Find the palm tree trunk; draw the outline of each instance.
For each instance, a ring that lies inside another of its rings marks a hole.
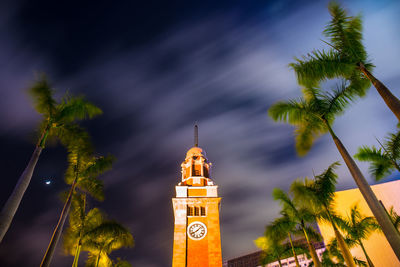
[[[96,263],[96,267],[98,267],[100,259],[101,251],[103,249],[100,249],[97,257]]]
[[[282,265],[281,260],[279,256],[277,256],[277,260],[280,267],[282,267]]]
[[[82,235],[83,229],[85,226],[85,219],[86,213],[85,215],[86,199],[86,194],[84,194],[83,207],[83,219],[81,229],[79,235],[79,239],[78,244],[74,257],[74,261],[72,267],[78,267],[78,263],[81,250],[82,242]]]
[[[43,148],[40,146],[36,146],[36,147],[27,166],[21,175],[12,193],[5,204],[0,214],[0,244],[4,236],[8,230],[10,226],[14,216],[18,208],[26,190],[31,180],[34,170]]]
[[[359,65],[360,69],[368,79],[369,79],[383,99],[387,105],[397,118],[400,122],[400,101],[397,97],[393,95],[389,89],[381,82],[372,75],[365,67],[361,62]]]
[[[371,260],[367,253],[363,244],[361,240],[358,240],[359,243],[361,248],[362,248],[364,254],[368,263],[369,267],[374,267],[374,265]]]
[[[297,253],[296,255],[295,249],[293,245],[293,243],[290,232],[289,231],[288,235],[292,250],[296,265],[296,267],[300,267],[300,265],[297,258]]]
[[[304,227],[302,227],[302,229],[304,233],[309,250],[310,253],[315,267],[322,267],[318,257],[316,253],[315,249],[311,243]]]
[[[72,196],[76,186],[77,178],[77,176],[71,186],[68,197],[65,203],[58,222],[56,228],[55,228],[51,239],[49,245],[43,258],[42,262],[40,266],[42,267],[46,267],[50,266],[51,261],[54,254],[54,252],[62,233],[63,227],[70,210],[72,201]]]
[[[344,260],[347,266],[354,267],[356,267],[356,265],[348,247],[344,240],[343,236],[341,234],[333,223],[332,225],[333,227],[336,239],[337,239],[338,245],[341,251],[344,258]]]
[[[325,122],[334,141],[336,146],[340,153],[348,168],[360,191],[380,226],[386,238],[390,244],[394,252],[400,261],[400,237],[389,217],[382,206],[379,202],[374,193],[354,161],[338,137],[335,135],[330,126],[329,123]]]
[[[82,245],[80,240],[79,242],[74,256],[74,260],[72,266],[73,267],[78,267],[78,263],[81,250]]]
[[[342,253],[344,260],[347,266],[356,267],[356,265],[348,247],[344,240],[343,236],[342,235],[337,228],[336,224],[332,218],[330,210],[328,206],[324,205],[325,211],[327,212],[329,219],[330,222],[334,230],[335,236],[338,243],[339,248]]]

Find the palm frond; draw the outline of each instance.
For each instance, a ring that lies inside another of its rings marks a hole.
[[[286,238],[287,238],[287,234],[293,230],[296,226],[296,222],[294,220],[290,219],[289,215],[285,213],[283,213],[284,214],[283,216],[276,219],[271,223],[266,226],[265,236],[273,235],[273,236],[282,240]]]
[[[335,191],[338,176],[335,172],[335,170],[340,164],[338,161],[333,163],[321,174],[315,177],[315,181],[313,187],[314,191],[320,202],[327,206],[333,201],[333,195]]]
[[[301,179],[299,178],[292,182],[290,189],[294,196],[294,202],[297,204],[308,207],[313,213],[318,214],[321,212],[321,207],[318,196],[314,193],[313,187],[314,181],[310,180],[306,178],[305,179]]]
[[[109,253],[113,250],[123,247],[132,247],[134,243],[133,237],[127,229],[118,223],[113,221],[106,221],[92,230],[87,233],[85,237],[86,240],[90,240],[92,243],[89,244],[101,244],[101,247],[104,248],[107,253]]]
[[[373,146],[371,147],[365,146],[359,148],[358,153],[353,156],[360,161],[366,161],[370,162],[369,173],[378,181],[388,175],[393,171],[395,167],[392,162],[391,158],[385,153],[383,152],[381,148],[378,149]]]
[[[55,111],[55,108],[57,104],[53,97],[53,95],[54,91],[52,90],[50,85],[45,75],[43,73],[37,80],[28,91],[32,98],[33,98],[35,109],[46,117],[51,117]]]
[[[299,156],[303,156],[307,154],[311,148],[313,144],[316,137],[316,136],[313,135],[312,128],[310,127],[306,124],[302,125],[301,125],[295,129],[295,138],[296,152],[297,152]]]
[[[77,120],[82,120],[88,118],[92,118],[95,116],[102,114],[101,109],[96,106],[83,98],[84,97],[72,97],[66,96],[58,107],[57,114],[55,120],[59,123],[69,123],[73,122]]]
[[[276,121],[282,121],[287,122],[294,125],[303,123],[305,121],[310,117],[311,117],[315,114],[310,113],[310,108],[309,110],[307,103],[301,98],[297,100],[291,100],[284,102],[279,102],[273,105],[269,108],[268,113],[271,118]]]
[[[388,135],[385,139],[386,140],[385,145],[384,145],[386,149],[390,154],[392,159],[397,160],[399,160],[400,158],[400,131],[398,131],[398,132],[394,134],[392,133]]]
[[[301,58],[295,58],[295,62],[288,65],[295,71],[297,79],[299,84],[307,87],[311,87],[316,86],[322,81],[328,79],[332,79],[339,76],[345,76],[355,68],[353,63],[342,59],[341,55],[336,51],[331,50],[329,51],[324,51],[314,50],[314,51]]]
[[[331,20],[326,26],[324,31],[324,35],[330,39],[332,45],[337,48],[342,55],[343,58],[351,59],[354,63],[366,61],[367,59],[367,54],[362,43],[362,21],[360,16],[356,16],[354,17],[348,16],[347,11],[342,8],[337,2],[331,2],[328,8],[331,15]]]
[[[292,215],[297,216],[297,210],[295,206],[295,205],[288,195],[282,189],[278,188],[274,188],[272,195],[274,199],[274,200],[279,201],[285,211],[290,215]]]
[[[112,165],[115,160],[115,157],[111,155],[107,155],[109,156],[103,156],[95,158],[92,162],[91,161],[83,172],[82,175],[88,177],[95,177],[101,174],[110,169],[111,169]]]
[[[400,231],[400,218],[399,214],[395,211],[393,206],[391,206],[389,210],[389,215],[396,229]]]
[[[93,149],[91,144],[90,137],[86,130],[76,124],[69,123],[65,124],[55,127],[51,128],[50,133],[51,136],[56,136],[60,141],[67,149],[69,152],[78,150],[87,154],[91,153]]]
[[[79,179],[77,185],[78,188],[89,194],[94,198],[100,201],[104,201],[104,186],[102,181],[98,179],[94,178],[86,178],[82,179]]]
[[[363,75],[362,75],[358,69],[354,69],[348,76],[343,76],[345,79],[349,81],[349,85],[346,88],[348,94],[361,97],[364,97],[371,86],[371,83],[368,78],[367,78]]]
[[[327,105],[327,107],[325,113],[326,114],[331,116],[335,116],[343,113],[345,109],[349,106],[352,101],[354,101],[354,96],[348,91],[344,80],[342,83],[338,85],[335,89],[331,90],[331,92],[327,92],[323,95],[324,101]]]
[[[367,146],[363,146],[358,149],[358,153],[354,155],[355,158],[361,161],[370,161],[375,162],[386,161],[390,161],[390,158],[383,152],[381,148],[379,148],[379,149],[374,146],[369,147]]]
[[[310,239],[316,242],[318,242],[322,241],[322,238],[320,234],[312,227],[308,225],[308,226],[305,227],[306,232]]]

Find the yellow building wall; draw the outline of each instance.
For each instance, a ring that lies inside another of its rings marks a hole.
[[[374,232],[369,239],[364,241],[363,243],[369,256],[376,267],[399,267],[400,263],[395,255],[388,242],[382,233]],[[351,189],[349,190],[339,191],[335,193],[335,209],[338,214],[347,217],[350,213],[350,208],[357,203],[360,209],[361,213],[367,216],[373,216],[367,204],[358,189]],[[378,199],[382,201],[386,209],[389,210],[392,205],[396,212],[400,215],[400,181],[393,181],[385,183],[371,186]],[[332,227],[324,223],[318,223],[324,240],[327,245],[334,236],[334,233]],[[365,260],[365,258],[361,248],[356,247],[351,249],[352,255],[360,259]]]

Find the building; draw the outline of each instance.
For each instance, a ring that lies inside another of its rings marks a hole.
[[[253,253],[252,253],[235,258],[228,260],[224,263],[224,267],[261,267],[261,262],[263,251],[258,251]],[[299,263],[301,267],[307,267],[312,261],[312,259],[307,257],[304,253],[298,256]],[[315,242],[313,244],[316,250],[318,256],[321,260],[322,254],[325,250],[325,246],[323,242]],[[283,267],[294,267],[296,266],[295,262],[294,257],[291,257],[280,260]],[[271,262],[265,265],[267,267],[279,267],[278,261],[274,261],[276,262]],[[303,239],[295,241],[296,243],[300,243],[306,247],[306,241]]]
[[[400,263],[388,242],[382,233],[374,232],[367,240],[363,241],[364,246],[371,260],[375,266],[396,267],[400,266]],[[339,191],[335,193],[335,211],[342,216],[347,216],[350,212],[351,207],[356,204],[357,204],[362,214],[366,216],[373,216],[366,202],[358,189],[351,189],[349,190]],[[392,206],[397,213],[400,214],[400,199],[399,195],[400,189],[400,181],[389,182],[371,186],[371,187],[376,196],[388,211]],[[327,244],[334,237],[334,233],[331,226],[323,223],[319,223],[319,227],[324,240]],[[362,260],[366,260],[360,247],[355,247],[351,249],[352,255]]]
[[[172,267],[222,267],[222,262],[219,213],[221,199],[218,195],[218,186],[214,184],[210,177],[211,169],[211,164],[207,159],[203,150],[198,146],[197,135],[197,126],[195,126],[195,146],[190,149],[187,153],[185,159],[181,164],[182,170],[181,182],[176,187],[176,197],[172,199],[175,219],[174,232],[173,255]]]

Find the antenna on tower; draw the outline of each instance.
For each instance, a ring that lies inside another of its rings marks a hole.
[[[198,128],[197,124],[195,124],[194,129],[194,146],[197,147],[198,147]]]

